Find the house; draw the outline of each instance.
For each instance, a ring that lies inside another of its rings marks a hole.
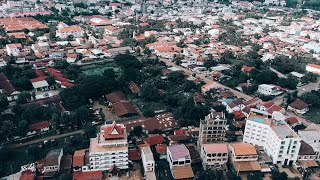
[[[42,133],[49,131],[50,127],[50,125],[49,121],[43,121],[35,123],[29,125],[27,135],[41,134]]]
[[[75,63],[76,59],[77,61],[78,55],[76,54],[67,54],[67,59],[66,59],[68,63]]]
[[[48,176],[53,176],[54,174],[59,172],[60,170],[61,159],[63,155],[63,150],[62,148],[60,149],[56,149],[49,151],[49,152],[45,158],[44,165],[44,171],[43,171],[45,175],[48,174]]]
[[[22,46],[19,42],[18,44],[7,44],[6,47],[7,55],[12,56],[18,56],[22,50]]]
[[[80,149],[82,150],[77,150],[74,152],[73,159],[72,163],[73,161],[72,167],[73,165],[73,170],[74,172],[81,171],[79,172],[88,171],[90,170],[89,157],[89,151],[86,149]]]
[[[317,130],[302,130],[298,131],[298,133],[301,138],[301,147],[299,153],[298,159],[301,160],[314,160],[320,162],[320,132]]]
[[[57,38],[66,39],[68,36],[74,38],[82,37],[84,33],[84,31],[80,26],[72,25],[74,26],[64,27],[57,30],[56,31],[56,36]]]
[[[262,100],[260,98],[256,97],[254,98],[249,100],[243,103],[244,106],[247,107],[254,107],[261,104],[262,102]]]
[[[320,74],[320,65],[314,64],[308,64],[306,67],[306,71],[311,72],[316,74]]]
[[[280,90],[277,86],[265,84],[262,84],[258,86],[258,88],[257,92],[260,94],[268,96],[276,96],[282,94],[282,90]]]
[[[161,135],[155,135],[151,136],[144,138],[143,139],[145,143],[151,146],[156,146],[154,145],[162,144],[165,140],[163,136]]]
[[[236,99],[232,101],[233,102],[227,103],[224,102],[221,104],[225,105],[226,109],[228,112],[229,113],[233,113],[235,111],[239,111],[245,108],[245,107],[241,99]]]
[[[287,123],[288,124],[292,127],[294,127],[302,123],[295,117],[290,117],[285,120]]]
[[[189,151],[185,145],[183,144],[173,144],[175,145],[168,146],[167,149],[167,160],[169,163],[170,169],[174,179],[182,179],[193,178],[194,176],[194,174],[191,165],[191,157]]]
[[[145,178],[147,180],[156,180],[155,169],[155,161],[153,157],[153,154],[150,148],[150,146],[143,146],[145,147],[141,147],[141,157],[144,170]]]
[[[202,94],[204,94],[212,89],[217,88],[218,87],[217,83],[213,82],[209,82],[211,83],[208,83],[202,86],[201,89]]]
[[[202,144],[200,155],[202,160],[202,164],[204,169],[224,169],[223,166],[225,166],[228,160],[228,145],[226,144]]]
[[[288,110],[291,111],[292,111],[296,113],[296,114],[300,114],[302,115],[308,112],[309,110],[309,105],[301,100],[300,99],[296,99],[295,101],[290,104],[289,103]]]
[[[229,145],[229,158],[235,170],[239,173],[244,173],[248,172],[259,171],[261,170],[261,166],[258,162],[258,154],[254,146],[250,144],[246,143],[232,143],[230,144]]]
[[[285,111],[285,109],[276,104],[272,101],[271,100],[266,102],[265,102],[261,104],[258,106],[260,111],[263,111],[270,115],[271,115],[275,112],[277,112],[284,113]]]
[[[49,85],[47,81],[46,80],[47,77],[46,76],[42,76],[40,77],[34,78],[30,80],[34,89],[36,90],[34,91],[45,91],[49,90]]]
[[[2,94],[6,94],[7,96],[7,100],[9,101],[13,101],[18,99],[18,95],[21,93],[15,89],[11,83],[3,73],[0,73],[0,93]]]

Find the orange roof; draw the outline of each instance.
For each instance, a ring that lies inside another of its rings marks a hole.
[[[307,66],[318,69],[320,69],[320,65],[314,64],[308,64]]]
[[[235,154],[235,155],[239,156],[240,154],[240,156],[245,155],[257,155],[257,153],[255,147],[253,145],[246,143],[231,143],[233,144],[229,144],[233,147]]]
[[[116,124],[115,120],[112,124],[105,127],[101,127],[101,129],[104,129],[104,138],[109,139],[123,138],[124,136],[124,131],[122,126],[117,124]],[[117,134],[113,134],[114,130],[118,133]]]
[[[84,158],[86,149],[80,149],[82,150],[78,150],[74,152],[73,159],[73,167],[78,166],[83,166],[84,164]]]
[[[80,26],[76,26],[75,25],[71,26],[63,28],[58,29],[57,32],[62,33],[73,32],[77,32],[82,31],[82,28]]]
[[[156,48],[156,51],[160,52],[171,51],[173,50],[173,47],[169,46],[166,46],[162,47]]]
[[[101,170],[97,171],[93,171],[81,172],[74,172],[73,175],[73,180],[101,180],[103,175]]]
[[[142,40],[146,38],[144,34],[139,34],[141,35],[136,35],[135,38],[137,40]]]
[[[191,165],[188,165],[184,166],[174,166],[172,169],[173,175],[175,179],[186,179],[193,178],[194,176],[194,175]]]
[[[206,153],[228,153],[228,151],[227,144],[203,144],[203,148],[205,149]]]

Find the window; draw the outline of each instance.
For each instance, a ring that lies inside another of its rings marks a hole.
[[[282,145],[286,143],[284,142],[283,140],[281,143]]]

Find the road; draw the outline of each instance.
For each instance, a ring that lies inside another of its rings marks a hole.
[[[313,90],[317,90],[319,87],[320,83],[320,79],[319,77],[317,81],[313,83],[309,83],[303,86],[297,88],[298,92],[297,96],[298,95],[299,96],[306,92],[309,92]]]
[[[56,139],[70,136],[78,134],[80,134],[84,133],[84,130],[79,130],[75,131],[63,134],[57,135],[55,135],[48,137],[43,138],[30,141],[23,143],[19,144],[21,143],[14,144],[7,146],[10,148],[16,148],[30,145],[43,142],[44,141],[48,140],[52,140]]]
[[[207,83],[216,83],[218,87],[222,88],[227,89],[234,93],[234,95],[240,98],[242,98],[246,100],[248,100],[252,99],[252,97],[243,93],[228,87],[217,82],[213,80],[206,77],[202,74],[196,74],[196,77],[200,78],[202,80]],[[161,58],[159,57],[160,60],[166,63],[166,65],[178,68],[182,70],[185,74],[190,76],[191,74],[195,73],[190,70],[185,68],[178,65],[177,65],[171,61],[164,58]]]
[[[224,88],[229,90],[234,93],[234,95],[240,98],[242,98],[246,100],[249,100],[253,98],[253,97],[250,96],[238,91],[226,86],[219,83],[213,80],[206,77],[202,74],[198,74],[195,76],[201,79],[205,82],[208,83],[212,83],[212,82],[216,83],[218,87]],[[166,65],[178,68],[182,70],[186,75],[191,75],[195,72],[193,72],[185,68],[178,65],[177,65],[171,61],[164,58],[158,58],[162,61],[166,63]],[[306,119],[299,116],[291,112],[287,112],[290,117],[295,117],[302,122],[305,126],[308,126],[312,123]],[[283,98],[281,101],[278,97],[279,100],[276,100],[275,104],[281,105]]]

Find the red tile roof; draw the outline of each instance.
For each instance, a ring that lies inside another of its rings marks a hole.
[[[128,154],[129,160],[136,161],[140,160],[140,154],[138,150],[136,149],[132,150],[131,148],[129,151],[128,149]]]
[[[242,70],[246,72],[250,72],[251,70],[255,68],[256,67],[252,67],[244,65],[243,67],[242,65]]]
[[[287,123],[291,125],[299,123],[299,120],[295,117],[290,117],[286,119]]]
[[[3,73],[0,73],[0,89],[2,89],[6,92],[4,93],[8,93],[9,95],[16,91],[12,84],[11,83]]]
[[[101,180],[103,176],[103,174],[101,170],[97,171],[93,171],[79,172],[81,171],[77,172],[74,172],[73,175],[73,180]]]
[[[164,141],[164,137],[161,135],[156,135],[154,136],[150,136],[146,138],[143,139],[145,143],[150,145],[151,146],[163,143]]]
[[[73,159],[73,167],[79,166],[80,167],[84,165],[84,158],[86,149],[80,149],[82,150],[78,150],[74,152]]]
[[[32,83],[46,80],[47,77],[45,76],[39,76],[41,77],[34,78],[30,80]]]
[[[109,102],[114,103],[122,101],[128,101],[127,97],[125,96],[123,92],[119,91],[115,91],[115,92],[110,93],[106,95],[105,96]]]
[[[116,116],[120,117],[124,117],[129,116],[138,115],[138,113],[135,108],[131,102],[117,102],[119,103],[112,104],[112,107],[114,112]]]
[[[167,150],[167,145],[163,144],[159,144],[155,146],[156,150],[159,154],[166,154]]]
[[[49,121],[43,121],[35,123],[34,123],[30,125],[29,125],[28,129],[31,131],[35,131],[40,130],[43,128],[49,127],[50,125]]]
[[[34,180],[36,176],[37,175],[33,172],[29,170],[27,171],[22,172],[20,177],[19,180]]]
[[[309,107],[309,105],[301,100],[299,99],[297,99],[288,106],[290,106],[295,109],[301,110]]]
[[[100,128],[104,130],[104,138],[109,139],[114,139],[123,138],[125,134],[122,126],[118,124],[117,125],[115,121],[110,125],[106,126],[103,126]],[[114,134],[113,135],[114,130],[118,133]]]

